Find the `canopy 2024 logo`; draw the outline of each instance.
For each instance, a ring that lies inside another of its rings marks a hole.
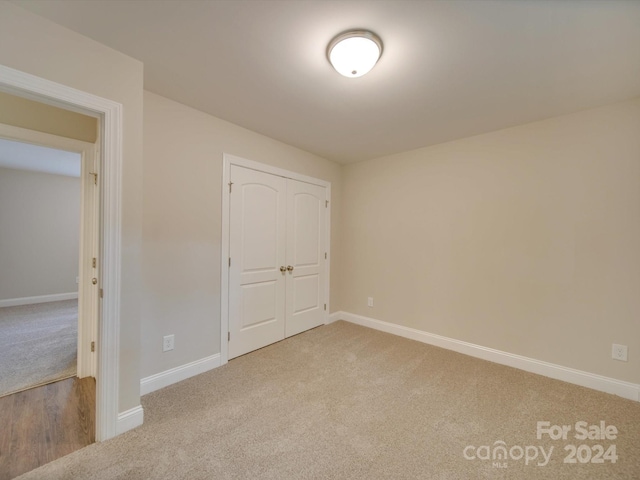
[[[515,445],[508,447],[504,441],[498,440],[491,445],[474,446],[470,445],[466,446],[463,451],[464,458],[471,461],[476,460],[492,462],[493,468],[508,468],[508,461],[523,461],[525,465],[547,466],[552,457],[555,446],[551,445],[546,449],[541,445]],[[584,421],[579,421],[572,425],[552,425],[547,421],[538,421],[536,427],[536,436],[537,440],[549,439],[553,441],[563,440],[568,442],[570,433],[572,433],[572,439],[579,441],[611,441],[617,439],[618,433],[617,428],[602,421],[598,424],[591,425]],[[601,464],[617,462],[616,445],[588,444],[583,443],[577,444],[571,443],[564,445],[565,456],[562,463],[572,464],[581,463]]]
[[[615,444],[607,445],[606,451],[604,446],[600,444],[589,445],[587,444],[567,444],[563,449],[568,453],[564,459],[564,463],[585,463],[602,464],[607,462],[616,463],[618,458]],[[613,425],[606,425],[605,421],[600,421],[600,423],[591,425],[584,421],[579,421],[575,423],[573,430],[574,432],[573,439],[580,441],[588,440],[603,441],[609,441],[617,439],[618,433],[618,429]],[[572,425],[550,425],[550,422],[540,421],[537,424],[537,439],[541,439],[547,434],[551,440],[568,440],[569,433],[572,432]]]

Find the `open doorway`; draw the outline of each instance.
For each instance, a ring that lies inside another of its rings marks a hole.
[[[3,416],[1,440],[20,450],[20,445],[41,444],[40,455],[9,455],[0,461],[0,478],[11,478],[95,441],[97,364],[96,355],[99,303],[99,192],[98,175],[97,118],[85,117],[94,130],[93,143],[0,123],[0,409],[11,414]],[[36,103],[19,98],[22,106]],[[40,108],[60,110],[54,107],[38,104]],[[7,97],[0,94],[0,102]]]
[[[30,388],[75,376],[77,372],[77,357],[80,209],[80,155],[0,138],[0,288],[0,397]]]
[[[97,288],[90,283],[96,269],[92,263],[97,254],[94,191],[97,187],[89,173],[95,169],[94,145],[82,142],[73,145],[77,151],[62,150],[2,138],[2,133],[56,145],[76,143],[66,139],[54,142],[50,136],[0,125],[0,296],[0,397],[5,395],[73,376],[95,376],[95,355],[91,351],[91,342],[95,342],[96,324]]]
[[[98,286],[100,291],[98,337],[96,348],[97,358],[95,432],[97,442],[106,440],[142,424],[144,412],[141,405],[121,412],[119,408],[120,394],[120,341],[122,238],[122,178],[123,156],[123,105],[103,97],[5,66],[0,64],[0,92],[33,100],[40,104],[55,106],[62,109],[93,117],[99,121],[97,144],[100,148],[100,164],[98,182],[101,188],[99,211],[100,251],[97,263],[99,267]]]

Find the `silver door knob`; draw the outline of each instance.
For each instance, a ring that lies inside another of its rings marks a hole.
[[[280,269],[281,273],[285,273],[287,269],[285,266],[281,266]]]
[[[294,270],[294,267],[290,265],[288,267],[287,265],[287,269],[290,273],[291,272]]]

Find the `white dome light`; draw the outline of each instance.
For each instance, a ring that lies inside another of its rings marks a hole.
[[[382,53],[382,42],[379,37],[371,32],[362,30],[355,30],[340,34],[331,41],[328,47],[327,52],[328,59],[337,72],[346,77],[354,78],[359,77],[369,72],[376,64]]]

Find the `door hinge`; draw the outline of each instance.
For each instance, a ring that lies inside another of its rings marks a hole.
[[[103,290],[104,289],[100,288],[99,293],[100,298],[103,298]]]
[[[228,333],[228,341],[230,341],[231,335],[230,334],[230,330]]]
[[[232,191],[232,188],[233,182],[229,182],[229,193],[233,192]]]
[[[231,257],[229,257],[229,261],[228,264],[230,268],[231,265]]]
[[[92,267],[95,268],[96,268],[97,264],[97,259],[94,257],[92,260]]]
[[[327,307],[326,302],[324,305],[324,309],[326,312]]]
[[[325,202],[325,208],[328,208],[329,202],[327,199]]]
[[[326,261],[327,258],[327,252],[325,252],[324,257]]]
[[[91,344],[91,352],[95,352],[95,341],[92,341]]]
[[[92,175],[94,178],[94,185],[97,185],[98,175],[99,174],[95,173],[91,172],[90,175]]]

